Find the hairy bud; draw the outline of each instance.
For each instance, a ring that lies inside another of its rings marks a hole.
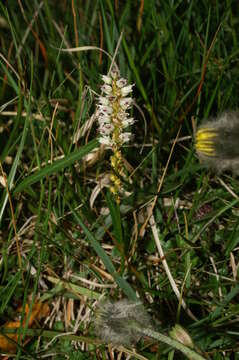
[[[209,120],[199,127],[196,133],[195,146],[200,159],[204,165],[219,173],[226,170],[229,170],[239,175],[239,148],[238,144],[239,134],[239,112],[233,111],[222,113],[218,118]]]

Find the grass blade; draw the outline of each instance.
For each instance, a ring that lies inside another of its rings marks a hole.
[[[44,177],[49,176],[60,171],[65,168],[71,165],[75,162],[80,160],[91,151],[96,147],[98,146],[98,141],[94,139],[86,145],[64,157],[65,158],[55,161],[53,164],[47,165],[36,173],[33,174],[27,177],[15,188],[14,193],[15,194],[22,191],[29,186],[39,181],[44,178]]]
[[[81,227],[90,243],[99,257],[100,257],[106,268],[115,280],[116,282],[123,291],[128,298],[132,300],[136,300],[137,298],[135,292],[125,279],[122,278],[117,272],[112,262],[104,250],[100,245],[99,243],[85,225],[79,215],[71,208],[71,210],[76,220]]]

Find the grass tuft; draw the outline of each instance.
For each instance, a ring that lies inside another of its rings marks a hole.
[[[105,344],[98,339],[93,324],[97,303],[103,298],[113,302],[139,299],[153,320],[153,330],[168,337],[177,322],[192,340],[195,352],[204,358],[214,360],[238,358],[239,324],[238,246],[239,242],[238,176],[229,171],[218,174],[202,166],[195,151],[194,136],[204,120],[227,111],[236,111],[239,106],[238,90],[239,82],[238,7],[236,0],[194,1],[103,1],[77,0],[56,2],[47,0],[36,2],[11,0],[0,4],[0,307],[0,354],[3,358],[28,359],[106,359],[110,358],[153,359],[184,359],[183,355],[164,343],[145,337],[132,348]],[[122,75],[133,87],[134,106],[127,110],[136,121],[132,130],[134,138],[120,149],[127,176],[121,179],[125,192],[118,205],[109,191],[110,151],[98,142],[99,134],[95,116],[102,75],[108,73],[114,57]]]

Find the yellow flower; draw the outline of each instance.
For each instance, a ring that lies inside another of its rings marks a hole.
[[[239,148],[238,144],[239,134],[239,111],[228,111],[223,113],[215,119],[210,119],[199,127],[196,133],[195,140],[195,147],[198,155],[202,163],[213,170],[219,173],[223,171],[229,170],[239,175]]]
[[[214,156],[216,155],[215,146],[215,139],[218,135],[215,129],[205,127],[204,129],[203,127],[199,129],[196,134],[196,142],[195,147],[196,145],[196,150],[207,156]]]

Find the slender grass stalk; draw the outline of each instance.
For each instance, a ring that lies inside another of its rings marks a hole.
[[[137,325],[135,326],[134,324],[136,330],[138,331],[146,336],[148,336],[154,339],[164,343],[174,348],[175,349],[180,351],[188,357],[189,359],[194,360],[205,360],[205,358],[200,355],[180,342],[167,336],[148,328],[147,329],[139,327],[137,329]]]

